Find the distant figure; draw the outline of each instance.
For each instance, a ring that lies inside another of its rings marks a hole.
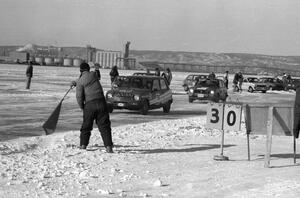
[[[282,79],[283,85],[285,90],[286,90],[288,83],[287,75],[288,74],[284,73]]]
[[[294,117],[293,134],[296,139],[297,138],[299,137],[300,123],[300,83],[296,83],[295,85],[296,93],[294,107]]]
[[[29,61],[29,64],[26,70],[26,74],[27,80],[26,89],[30,89],[31,81],[32,76],[33,78],[33,68],[32,63],[33,62]]]
[[[229,73],[227,70],[225,73],[224,80],[225,86],[228,90],[229,75],[228,77]]]
[[[94,64],[95,68],[99,68],[100,68],[100,64],[98,63],[96,63]],[[101,74],[99,69],[98,69],[99,71],[99,80],[101,80]]]
[[[242,92],[243,76],[241,72],[239,72],[238,75],[238,87],[240,92]]]
[[[169,68],[167,68],[165,72],[163,72],[162,76],[165,78],[168,84],[169,85],[170,85],[172,78],[172,74]]]
[[[235,73],[233,81],[233,91],[235,92],[239,90],[239,87],[236,85],[238,85],[238,81],[239,75],[238,73]]]
[[[212,80],[216,79],[216,76],[214,72],[212,72],[208,75],[208,79]]]
[[[160,72],[159,68],[155,68],[155,76],[160,76]]]
[[[113,83],[116,77],[119,76],[118,70],[117,66],[113,66],[110,72],[111,82],[112,83]]]

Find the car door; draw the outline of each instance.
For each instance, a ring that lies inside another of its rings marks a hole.
[[[227,94],[227,88],[225,86],[224,81],[220,80],[219,80],[219,90],[220,96],[222,99],[226,98]]]
[[[151,107],[159,105],[160,101],[160,92],[161,90],[160,85],[159,78],[155,78],[154,80],[153,78],[153,82],[151,92],[151,99],[149,101],[150,106],[153,106]]]
[[[159,98],[160,96],[159,102],[160,100],[160,105],[162,106],[168,102],[168,101],[172,100],[172,92],[170,88],[168,86],[165,79],[163,78],[161,78],[160,81],[160,94]]]

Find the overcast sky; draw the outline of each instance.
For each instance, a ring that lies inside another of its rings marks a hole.
[[[126,41],[131,41],[130,49],[145,50],[161,50],[207,52],[232,52],[253,53],[275,55],[300,55],[300,0],[0,0],[0,45],[23,45],[30,43],[44,45],[67,46],[85,46],[89,44],[100,49],[123,50]]]

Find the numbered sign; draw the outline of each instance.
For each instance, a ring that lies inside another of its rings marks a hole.
[[[241,123],[241,117],[242,109],[242,105],[229,104],[225,104],[224,109],[224,122],[223,129],[225,130],[240,131]]]
[[[223,124],[223,112],[224,110],[223,103],[208,103],[207,108],[207,127],[210,128],[222,130]]]

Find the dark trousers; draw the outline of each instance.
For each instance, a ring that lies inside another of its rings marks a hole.
[[[26,89],[30,89],[31,79],[31,77],[27,77]]]
[[[100,100],[94,100],[89,102],[85,104],[83,112],[83,121],[81,129],[80,140],[80,145],[88,145],[91,134],[91,132],[93,128],[93,123],[95,119],[97,124],[105,147],[107,146],[111,146],[113,145],[111,132],[111,124],[108,111],[107,105],[105,100],[104,98]]]

